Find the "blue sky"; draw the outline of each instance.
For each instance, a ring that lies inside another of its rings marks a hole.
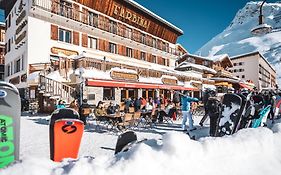
[[[178,42],[182,44],[190,53],[194,53],[207,42],[215,36],[224,30],[230,23],[235,16],[239,9],[243,8],[248,1],[249,0],[134,0],[150,10],[165,19],[183,30],[185,34],[179,38]],[[278,0],[267,0],[267,2],[275,2]]]

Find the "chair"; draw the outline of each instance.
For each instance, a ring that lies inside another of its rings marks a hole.
[[[123,118],[123,121],[119,123],[118,124],[119,128],[120,126],[126,128],[124,129],[131,128],[134,124],[134,114],[126,113]]]
[[[134,113],[135,111],[134,107],[129,107],[129,113]]]
[[[134,124],[133,122],[133,127],[135,127],[139,128],[139,125],[141,121],[141,112],[139,111],[137,112],[135,112],[133,116]]]

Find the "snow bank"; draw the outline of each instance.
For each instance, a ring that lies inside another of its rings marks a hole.
[[[189,139],[188,135],[174,132],[164,135],[162,143],[151,140],[147,144],[143,143],[135,147],[128,152],[115,156],[102,156],[93,158],[82,158],[77,161],[66,160],[61,163],[55,163],[45,158],[28,158],[5,169],[0,171],[0,173],[5,175],[14,174],[31,175],[40,173],[41,175],[58,174],[71,174],[69,175],[81,174],[106,175],[104,174],[127,175],[160,174],[164,175],[179,174],[188,174],[199,175],[204,174],[227,175],[247,175],[251,174],[260,175],[268,174],[272,175],[276,175],[280,174],[281,168],[281,124],[278,124],[273,127],[273,131],[266,128],[251,129],[243,130],[232,136],[220,138],[205,138],[198,141],[194,141]]]

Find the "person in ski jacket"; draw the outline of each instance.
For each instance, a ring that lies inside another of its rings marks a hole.
[[[141,107],[141,99],[140,98],[136,98],[134,102],[134,108],[135,112],[139,111]]]
[[[187,117],[189,121],[189,130],[192,131],[196,129],[193,125],[193,123],[192,114],[190,110],[191,108],[190,109],[191,105],[191,102],[196,102],[200,101],[196,98],[193,98],[189,96],[189,92],[187,91],[185,91],[181,98],[181,102],[182,106],[181,106],[183,118],[182,123],[182,127],[183,131],[186,131],[187,129],[186,127]]]
[[[131,98],[127,98],[129,99],[125,99],[124,104],[125,104],[124,111],[126,113],[130,112],[129,111],[129,107],[130,107],[132,102]]]
[[[106,120],[109,119],[105,116],[107,115],[106,111],[104,107],[104,102],[100,101],[99,100],[96,110],[94,112],[95,115],[98,120]]]
[[[213,137],[215,136],[218,123],[219,116],[221,108],[221,104],[219,100],[215,97],[209,97],[208,102],[207,100],[206,106],[208,113],[209,118],[210,116],[210,126],[209,135]]]
[[[115,104],[112,102],[110,102],[110,104],[107,109],[107,114],[115,114],[117,111],[118,113],[119,105]]]
[[[174,95],[173,96],[173,102],[175,105],[176,107],[179,102],[180,104],[180,95],[178,91],[175,91]]]
[[[201,120],[200,119],[199,125],[203,126],[203,124],[207,118],[209,113],[208,111],[207,104],[209,98],[212,97],[216,96],[216,92],[213,90],[208,89],[204,92],[202,100],[204,107],[205,113]]]
[[[58,105],[56,105],[56,109],[61,109],[66,107],[64,101],[62,100],[61,99],[58,103]]]
[[[78,100],[74,99],[76,100],[74,100],[70,103],[69,108],[71,108],[78,112],[79,112],[79,107]]]
[[[88,101],[87,99],[83,99],[82,102],[82,104],[79,109],[80,117],[80,118],[84,123],[86,126],[86,122],[88,115],[89,117],[90,111],[90,104],[89,106]]]

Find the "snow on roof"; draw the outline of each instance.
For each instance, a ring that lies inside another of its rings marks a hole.
[[[137,74],[138,74],[137,71],[129,69],[122,69],[118,67],[113,67],[115,68],[111,68],[111,71],[121,72],[124,73]]]
[[[165,78],[168,79],[178,80],[177,77],[173,76],[166,75],[162,75],[161,79]]]
[[[35,71],[37,72],[34,72],[28,75],[27,78],[27,83],[32,84],[37,84],[39,81],[39,77],[40,71]]]
[[[220,81],[224,81],[234,83],[239,83],[239,80],[238,80],[227,78],[213,77],[215,78],[211,78],[210,80],[214,80],[217,81],[215,80]]]
[[[112,80],[111,76],[110,75],[110,71],[106,71],[106,72],[93,68],[91,69],[84,69],[84,72],[82,76],[85,78],[90,78],[101,79]],[[75,75],[79,76],[79,70],[80,72],[79,68],[75,70]]]
[[[153,17],[158,20],[167,25],[178,32],[183,35],[185,33],[182,30],[169,22],[157,15],[151,11],[144,7],[138,3],[132,0],[124,0],[127,2],[140,10],[149,15]]]
[[[139,82],[145,83],[158,84],[163,84],[162,80],[160,79],[162,78],[148,77],[139,77]]]
[[[180,64],[179,65],[177,68],[183,68],[192,67],[202,70],[210,72],[214,74],[218,73],[215,71],[215,70],[205,66],[197,64],[190,63],[185,61],[186,62],[183,62]]]
[[[54,71],[45,76],[48,78],[59,82],[68,82],[68,80],[67,80],[60,75],[59,71]]]
[[[226,59],[226,58],[230,59],[229,58],[228,54],[221,54],[219,55],[209,56],[208,58],[211,60],[216,61],[214,62],[219,61],[220,62]]]

